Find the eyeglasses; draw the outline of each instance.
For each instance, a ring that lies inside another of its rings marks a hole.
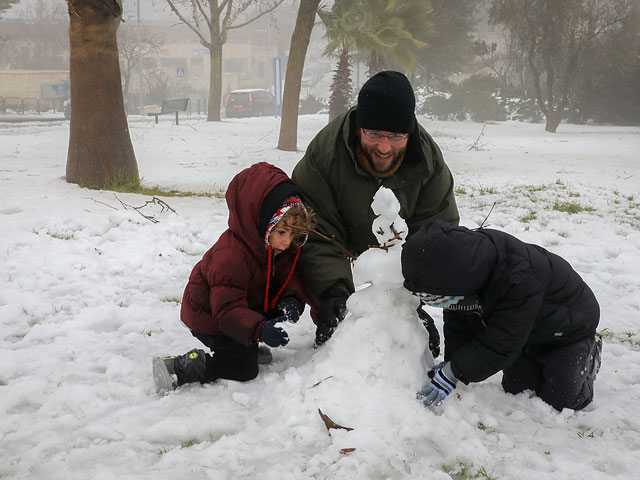
[[[384,134],[379,131],[375,130],[369,130],[361,129],[363,133],[369,141],[374,142],[379,142],[386,138],[388,139],[391,144],[397,145],[401,144],[407,140],[410,134],[406,133],[398,133]]]

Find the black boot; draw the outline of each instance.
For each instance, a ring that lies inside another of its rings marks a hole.
[[[204,383],[206,382],[206,353],[201,349],[194,349],[184,354],[176,357],[175,358],[173,364],[175,372],[177,376],[177,384],[180,385],[187,383],[197,382]]]

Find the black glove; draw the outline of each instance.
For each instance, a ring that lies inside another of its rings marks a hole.
[[[339,322],[343,320],[346,314],[346,301],[349,295],[342,290],[335,288],[329,288],[321,297],[321,301],[318,314],[315,344],[316,348],[324,343],[331,337]]]
[[[434,358],[438,357],[440,353],[440,336],[436,326],[432,317],[423,310],[421,305],[417,309],[417,313],[421,322],[427,331],[429,335],[429,348]]]
[[[296,323],[299,319],[302,312],[299,303],[295,299],[288,297],[290,298],[285,298],[279,301],[277,305],[280,315],[275,321],[280,322],[286,321],[292,323]]]
[[[289,337],[286,331],[280,327],[276,326],[276,320],[272,319],[265,322],[262,326],[260,332],[260,341],[272,347],[285,346],[289,341]]]

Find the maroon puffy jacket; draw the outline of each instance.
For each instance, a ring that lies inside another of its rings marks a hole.
[[[265,320],[264,311],[268,264],[268,254],[261,226],[275,214],[275,209],[267,214],[269,218],[261,220],[261,208],[266,196],[279,184],[286,182],[291,183],[291,189],[295,188],[287,175],[280,169],[262,161],[237,174],[230,183],[226,195],[229,212],[228,228],[213,246],[193,268],[183,296],[181,311],[181,319],[188,328],[199,333],[227,336],[240,343],[247,345],[258,340],[260,327]],[[294,267],[298,247],[293,242],[289,249],[271,259],[271,274],[268,298],[270,305]],[[303,308],[308,297],[295,270],[285,288],[278,298],[294,297]]]

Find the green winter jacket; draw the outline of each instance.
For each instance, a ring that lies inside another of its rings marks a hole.
[[[381,186],[391,189],[398,199],[401,207],[400,214],[408,224],[410,235],[416,232],[423,223],[435,219],[441,219],[457,225],[460,220],[454,196],[454,181],[440,150],[426,130],[416,123],[416,129],[410,134],[404,159],[397,171],[388,178],[378,179],[366,172],[357,162],[355,154],[356,137],[355,111],[355,107],[335,119],[319,132],[309,145],[304,156],[293,170],[292,178],[303,193],[303,200],[317,215],[319,231],[328,236],[334,236],[337,242],[352,252],[360,254],[370,246],[379,244],[371,229],[374,216],[371,206],[372,198]],[[299,263],[304,281],[314,300],[318,304],[322,293],[333,286],[349,294],[355,292],[350,262],[339,248],[330,242],[312,234],[307,244],[301,251]]]

